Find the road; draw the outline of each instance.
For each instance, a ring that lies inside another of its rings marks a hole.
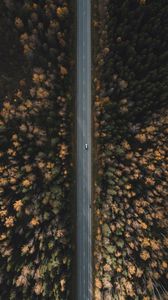
[[[77,0],[77,300],[92,300],[92,254],[91,209],[91,185],[92,181],[91,162],[91,0]],[[88,150],[85,149],[85,144],[88,144]]]

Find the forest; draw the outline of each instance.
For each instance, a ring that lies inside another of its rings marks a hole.
[[[168,300],[168,204],[167,200],[168,190],[168,43],[168,2],[164,0],[92,0],[92,92],[93,154],[92,159],[94,179],[93,196],[93,294],[93,300]],[[0,0],[0,94],[1,98],[0,107],[0,300],[74,300],[73,293],[74,281],[73,276],[76,247],[74,237],[76,232],[75,213],[76,204],[75,183],[76,152],[75,145],[75,106],[76,39],[75,32],[76,12],[75,2],[66,0]]]
[[[168,217],[167,191],[168,173],[168,98],[168,52],[167,45],[168,23],[168,2],[164,1],[141,0],[137,1],[131,0],[107,0],[103,2],[95,0],[94,11],[94,96],[93,100],[94,112],[94,134],[96,142],[96,155],[97,159],[95,181],[95,237],[94,259],[95,271],[95,287],[94,296],[96,300],[126,300],[149,300],[168,299],[168,276],[167,272],[168,266],[168,237],[167,233]]]
[[[73,112],[72,73],[73,60],[72,55],[72,33],[69,25],[73,23],[70,1],[50,0],[41,1],[31,0],[18,1],[8,0],[1,0],[0,5],[0,36],[1,40],[0,53],[1,62],[0,75],[0,91],[1,95],[0,112],[0,137],[1,141],[0,158],[0,226],[0,299],[14,300],[53,299],[70,299],[72,250],[71,217],[70,213],[72,200],[73,174],[72,143]]]

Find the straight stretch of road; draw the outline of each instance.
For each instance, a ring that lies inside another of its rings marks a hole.
[[[91,226],[91,185],[92,181],[91,176],[92,172],[91,171],[91,0],[77,0],[77,300],[92,300],[92,246],[91,239],[92,241]],[[88,149],[85,149],[85,144],[88,144]]]

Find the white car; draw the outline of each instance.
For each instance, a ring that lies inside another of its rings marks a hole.
[[[88,150],[88,144],[85,144],[85,150]]]

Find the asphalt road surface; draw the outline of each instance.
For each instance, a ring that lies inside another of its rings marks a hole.
[[[91,218],[91,140],[91,0],[77,0],[77,300],[92,300],[92,249]],[[88,149],[84,149],[86,144],[88,145]]]

